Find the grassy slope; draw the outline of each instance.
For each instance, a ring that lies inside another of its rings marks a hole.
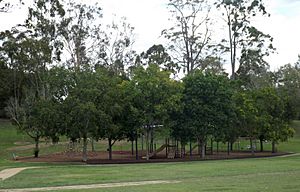
[[[7,121],[0,120],[0,170],[6,167],[7,166],[15,164],[9,160],[12,159],[12,155],[13,151],[9,151],[8,149],[12,147],[17,146],[15,143],[16,142],[31,142],[31,139],[16,130],[14,126],[13,126]]]
[[[0,181],[0,188],[13,188],[34,187],[51,186],[103,183],[132,181],[151,180],[178,180],[182,183],[174,184],[166,184],[149,186],[127,187],[123,187],[121,191],[220,191],[299,191],[300,187],[300,156],[285,157],[220,161],[211,161],[183,163],[155,164],[122,165],[102,166],[87,166],[65,165],[46,165],[39,169],[27,170],[5,181]],[[292,123],[297,130],[296,136],[287,143],[281,144],[279,149],[296,152],[300,152],[300,121]],[[37,164],[26,164],[11,162],[0,160],[0,169],[9,166],[23,166],[27,165],[34,166]],[[23,138],[16,133],[12,133],[8,143],[0,143],[1,147],[7,147],[12,146],[16,135],[20,140]],[[96,189],[88,191],[120,191],[122,188],[113,188],[111,189]],[[4,138],[0,136],[0,142]],[[3,134],[3,127],[0,133]]]
[[[280,144],[278,149],[281,151],[286,151],[291,152],[300,153],[300,121],[294,121],[291,125],[291,127],[295,129],[296,131],[293,138],[292,138],[287,142],[282,143]]]

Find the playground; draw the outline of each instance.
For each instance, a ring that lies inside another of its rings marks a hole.
[[[193,151],[193,156],[189,158],[189,149],[184,158],[166,158],[166,149],[160,149],[164,144],[160,143],[156,150],[156,157],[152,156],[149,161],[143,158],[146,154],[139,151],[139,164],[135,159],[135,153],[132,154],[130,143],[116,143],[113,150],[113,159],[108,161],[108,153],[102,143],[95,145],[96,152],[88,152],[88,164],[82,163],[80,149],[73,151],[65,151],[67,145],[66,140],[58,144],[42,143],[40,158],[32,158],[32,151],[33,147],[28,138],[17,132],[14,127],[6,123],[1,123],[0,148],[0,192],[55,191],[86,191],[90,192],[97,191],[144,191],[148,192],[157,191],[225,191],[287,191],[298,191],[300,186],[299,182],[300,176],[300,122],[295,122],[293,125],[297,131],[294,138],[286,143],[280,143],[278,150],[279,157],[264,157],[273,155],[268,150],[268,145],[265,145],[267,152],[261,153],[256,151],[254,157],[262,158],[248,158],[253,156],[248,149],[244,147],[244,152],[231,152],[228,156],[225,146],[221,146],[218,154],[214,149],[213,156],[208,151],[204,162],[197,153],[197,146]],[[17,159],[13,160],[12,153],[14,153]],[[294,152],[288,155],[282,155],[288,152]],[[247,143],[240,145],[247,148]],[[144,162],[157,162],[155,163],[142,163]],[[221,159],[216,161],[210,159]]]

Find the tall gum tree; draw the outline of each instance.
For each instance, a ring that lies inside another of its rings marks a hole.
[[[269,51],[275,50],[272,45],[273,38],[269,35],[262,32],[252,25],[251,24],[252,19],[259,14],[270,16],[266,11],[263,0],[217,0],[215,3],[217,7],[222,13],[223,17],[228,29],[228,39],[222,40],[223,48],[230,53],[231,75],[232,79],[235,79],[235,73],[238,68],[238,64],[237,63],[240,49],[245,53],[249,49],[259,50],[260,49],[267,48],[263,51],[263,55],[267,55]]]
[[[203,61],[209,54],[208,50],[211,36],[211,32],[209,28],[210,22],[209,14],[210,12],[210,7],[206,0],[169,0],[168,6],[172,14],[171,20],[174,20],[174,26],[168,29],[162,31],[162,33],[166,38],[170,40],[170,45],[169,49],[172,51],[172,55],[175,62],[179,64],[182,68],[183,72],[188,74],[197,68],[204,69]]]

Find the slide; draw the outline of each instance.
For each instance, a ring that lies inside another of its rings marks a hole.
[[[167,145],[165,144],[162,145],[162,146],[158,148],[155,152],[151,153],[150,153],[149,157],[151,158],[151,157],[155,156],[155,154],[159,153],[165,149]]]

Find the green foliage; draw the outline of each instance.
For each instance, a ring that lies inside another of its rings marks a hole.
[[[290,118],[295,118],[299,119],[300,115],[300,70],[299,63],[300,59],[299,57],[299,61],[294,64],[295,65],[288,64],[282,67],[275,73],[275,77],[276,79],[275,81],[278,85],[281,94],[283,98],[286,98],[290,114],[289,113]]]
[[[160,67],[151,63],[147,69],[140,67],[136,69],[133,77],[130,82],[129,89],[133,91],[134,104],[143,116],[143,123],[146,125],[155,125],[163,124],[167,120],[168,116],[168,110],[171,110],[171,108],[176,108],[176,102],[178,102],[178,96],[176,95],[178,88],[177,83],[169,78],[169,72],[164,71],[160,71]]]
[[[230,52],[230,58],[232,74],[232,78],[235,79],[237,57],[239,49],[241,50],[241,57],[240,66],[245,65],[244,61],[248,56],[244,55],[249,52],[252,54],[256,52],[258,46],[259,49],[258,54],[256,53],[256,58],[254,59],[260,61],[257,63],[264,63],[263,56],[274,50],[272,43],[273,39],[271,36],[260,31],[258,29],[251,25],[251,20],[257,15],[261,13],[263,15],[269,15],[266,11],[265,5],[262,0],[253,0],[249,1],[245,0],[241,0],[237,1],[233,0],[219,0],[214,4],[221,10],[227,25],[228,29],[228,40],[223,40],[221,44],[225,42],[227,44],[220,46],[226,51]],[[266,43],[270,43],[266,46],[265,45]]]
[[[258,106],[260,116],[260,120],[263,124],[262,126],[261,124],[262,131],[261,129],[260,134],[265,134],[264,138],[269,139],[277,143],[279,141],[286,141],[288,138],[293,136],[293,132],[295,132],[289,126],[289,119],[286,119],[285,116],[286,111],[285,106],[284,100],[280,98],[278,94],[274,88],[266,88],[264,89],[258,90],[256,94],[256,102]]]
[[[209,137],[213,136],[218,141],[223,140],[221,141],[229,140],[231,137],[234,141],[234,137],[232,130],[230,129],[233,125],[234,117],[234,106],[232,100],[233,89],[230,80],[225,76],[210,74],[211,73],[204,74],[200,71],[195,71],[184,78],[184,88],[182,102],[182,111],[176,114],[174,121],[176,122],[173,128],[173,134],[175,134],[175,138],[179,138],[183,142],[191,141],[196,139],[202,146],[202,157],[204,157],[204,146]]]

